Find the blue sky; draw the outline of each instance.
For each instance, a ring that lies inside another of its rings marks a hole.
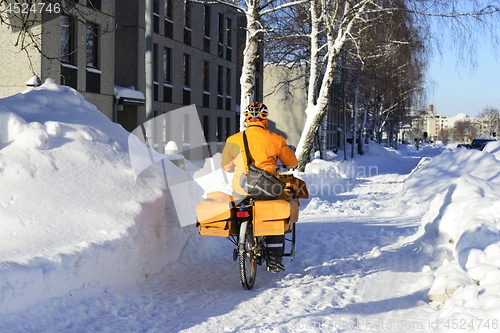
[[[428,100],[428,104],[434,104],[434,112],[453,116],[459,113],[464,113],[474,117],[486,107],[494,107],[500,109],[500,59],[496,57],[488,46],[487,48],[477,50],[477,65],[474,69],[466,63],[461,63],[457,60],[456,51],[443,51],[443,55],[437,55],[431,59],[430,65],[428,69],[428,87],[427,92]]]

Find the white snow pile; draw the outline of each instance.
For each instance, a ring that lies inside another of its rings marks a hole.
[[[429,202],[436,194],[443,192],[458,178],[468,175],[482,179],[486,181],[499,182],[499,168],[498,161],[493,154],[487,154],[477,150],[459,149],[455,151],[443,150],[442,154],[432,158],[428,157],[422,158],[419,164],[412,172],[405,182],[403,192],[398,204],[398,207],[401,212],[411,212],[415,214],[421,214],[427,211]]]
[[[441,144],[426,144],[419,146],[418,151],[414,145],[408,145],[398,144],[398,152],[403,155],[422,156],[431,157],[439,155],[442,151],[446,149],[450,150],[457,145],[447,145],[446,147]]]
[[[429,299],[440,309],[438,317],[450,319],[454,317],[464,318],[464,314],[471,318],[479,318],[483,320],[498,320],[500,313],[500,286],[498,282],[500,278],[500,162],[493,154],[475,150],[459,149],[454,152],[445,151],[431,160],[426,159],[406,180],[400,204],[407,209],[418,208],[426,211],[422,219],[421,236],[422,248],[432,254],[433,260],[423,269],[433,271],[434,281],[428,293]]]
[[[494,141],[487,143],[483,150],[484,152],[488,152],[492,154],[498,159],[500,159],[500,142],[498,141]]]
[[[166,207],[171,200],[163,190],[138,186],[131,169],[128,148],[128,132],[119,125],[113,123],[76,91],[68,87],[61,86],[48,79],[42,86],[0,100],[0,219],[2,227],[0,234],[0,313],[13,312],[30,306],[42,300],[68,294],[73,290],[94,286],[103,287],[112,284],[139,283],[150,275],[158,272],[171,260],[175,260],[190,233],[196,228],[181,228],[176,218]],[[167,174],[170,170],[181,170],[166,161]],[[195,199],[183,198],[189,207],[196,204]]]

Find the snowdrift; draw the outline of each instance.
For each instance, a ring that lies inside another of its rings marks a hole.
[[[422,158],[419,164],[411,173],[406,180],[404,185],[404,189],[397,204],[398,210],[402,212],[412,212],[416,215],[422,214],[428,210],[428,203],[436,194],[444,192],[451,184],[455,180],[464,175],[468,175],[496,183],[500,182],[499,175],[499,163],[495,155],[475,150],[459,149],[455,151],[445,150],[439,155],[432,158],[426,157]]]
[[[448,319],[466,313],[475,318],[486,320],[498,319],[498,309],[500,305],[500,291],[498,285],[500,274],[500,161],[491,153],[473,150],[459,149],[454,152],[444,152],[440,155],[423,161],[406,180],[400,204],[409,210],[418,206],[426,211],[422,219],[419,239],[423,248],[431,253],[433,260],[423,269],[433,271],[434,281],[428,293],[428,298],[440,308],[439,317]],[[429,205],[423,204],[429,200]]]
[[[49,79],[40,87],[0,100],[0,220],[3,228],[0,237],[0,313],[13,312],[30,306],[42,300],[68,294],[73,290],[93,286],[104,287],[111,284],[137,283],[158,272],[171,260],[176,259],[190,234],[197,232],[195,227],[180,228],[178,221],[183,218],[172,211],[172,199],[160,188],[137,186],[130,165],[128,145],[129,133],[117,124],[113,123],[76,91],[68,87],[58,85]],[[166,161],[167,172],[180,169]],[[187,207],[196,205],[188,198],[184,198]]]

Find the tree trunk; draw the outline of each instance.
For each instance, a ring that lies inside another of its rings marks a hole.
[[[327,134],[328,115],[325,115],[322,120],[321,123],[319,135],[319,145],[320,157],[321,159],[325,159],[326,154]]]
[[[356,146],[357,146],[356,141],[357,143],[357,128],[358,106],[359,84],[359,78],[358,73],[355,73],[356,77],[355,82],[354,94],[353,109],[352,131],[352,141],[351,154],[351,158],[354,158]]]
[[[258,0],[249,2],[249,6],[245,13],[247,22],[247,29],[246,44],[243,53],[243,60],[242,73],[240,79],[241,90],[240,103],[240,131],[245,130],[245,123],[244,110],[249,103],[253,102],[254,92],[254,74],[256,70],[256,62],[259,56],[259,50],[258,46],[259,40],[259,33],[263,31],[260,28],[260,0]]]
[[[358,153],[363,156],[364,152],[365,136],[364,131],[366,124],[367,120],[368,108],[368,100],[369,102],[368,96],[366,96],[365,101],[365,105],[363,115],[363,119],[360,127],[360,131],[358,145]]]

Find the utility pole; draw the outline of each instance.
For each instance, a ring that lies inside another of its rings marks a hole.
[[[154,15],[153,17],[154,0],[146,0],[145,3],[145,68],[146,77],[145,75],[146,87],[145,99],[146,117],[146,124],[147,144],[154,148],[154,127],[152,119],[154,118],[154,96],[153,83],[154,79],[153,54],[153,43]]]

